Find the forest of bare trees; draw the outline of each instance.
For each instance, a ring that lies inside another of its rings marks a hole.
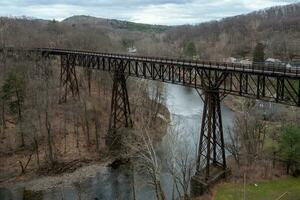
[[[193,26],[191,25],[179,26],[167,31],[166,34],[165,40],[170,43],[174,43],[179,48],[190,42],[194,42],[197,49],[197,53],[201,59],[221,60],[230,56],[240,58],[250,58],[251,60],[253,50],[256,45],[256,43],[261,42],[266,45],[266,53],[268,57],[273,57],[284,60],[289,60],[295,57],[299,57],[300,51],[299,47],[300,43],[299,37],[300,27],[298,22],[300,17],[300,3],[281,7],[276,7],[269,9],[255,12],[248,14],[236,16],[217,21],[208,22]]]
[[[60,173],[67,171],[72,171],[88,162],[111,159],[114,154],[110,153],[105,141],[108,131],[108,122],[110,111],[110,106],[112,83],[112,75],[105,72],[96,71],[90,72],[84,69],[77,68],[80,94],[78,98],[69,96],[66,102],[61,101],[62,91],[59,80],[59,60],[53,59],[42,59],[34,55],[18,55],[5,57],[2,53],[1,72],[1,91],[1,121],[0,125],[1,143],[0,151],[1,155],[1,174],[10,176],[12,174],[18,175],[36,171],[41,174]],[[149,82],[145,81],[130,80],[127,85],[131,92],[130,97],[132,116],[135,122],[135,127],[141,126],[144,117],[151,127],[159,127],[151,135],[151,140],[158,141],[166,131],[166,123],[156,116],[160,114],[168,116],[167,111],[162,105],[162,88],[160,84],[154,85],[153,100],[148,97]]]

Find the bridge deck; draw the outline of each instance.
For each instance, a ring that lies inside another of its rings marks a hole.
[[[276,65],[264,64],[250,65],[246,65],[235,63],[231,63],[210,61],[206,61],[200,60],[196,61],[194,60],[176,59],[170,58],[154,57],[133,55],[123,54],[109,53],[105,53],[92,51],[74,50],[63,49],[41,48],[37,48],[36,50],[53,55],[79,54],[83,55],[98,56],[110,58],[126,59],[128,60],[145,62],[154,62],[164,64],[170,64],[179,65],[185,67],[194,67],[215,69],[235,71],[239,72],[252,73],[256,73],[270,75],[282,75],[294,77],[300,77],[300,68],[296,67],[289,67]]]
[[[154,80],[187,86],[200,89],[218,89],[219,92],[234,95],[258,99],[266,101],[276,102],[289,105],[300,106],[300,68],[295,67],[277,66],[261,64],[249,65],[245,65],[233,63],[227,63],[207,61],[201,61],[178,59],[174,59],[155,57],[149,57],[132,55],[76,50],[63,49],[43,48],[38,48],[34,49],[17,49],[17,51],[27,51],[35,53],[42,53],[42,55],[49,55],[67,58],[69,64],[88,68],[113,72],[120,67],[124,67],[124,72],[130,76],[135,77]],[[217,85],[213,84],[215,79],[223,77],[222,81]],[[8,48],[7,51],[16,51],[14,48]]]

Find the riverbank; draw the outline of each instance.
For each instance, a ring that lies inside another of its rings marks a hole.
[[[70,186],[75,183],[79,183],[97,175],[97,173],[104,172],[108,170],[108,165],[113,161],[97,161],[99,162],[94,161],[94,162],[89,163],[85,166],[80,167],[71,173],[64,173],[56,175],[48,176],[40,176],[36,174],[29,173],[21,177],[11,180],[5,182],[0,184],[0,187],[9,188],[9,190],[15,190],[18,188],[23,188],[27,190],[34,191],[42,191],[49,190],[53,188],[66,187]]]
[[[28,190],[35,190],[33,191],[52,189],[50,188],[74,184],[74,183],[82,181],[87,178],[95,176],[99,171],[108,170],[110,164],[113,163],[116,158],[117,157],[113,156],[106,150],[105,152],[99,153],[90,152],[90,154],[88,157],[84,158],[82,157],[78,159],[67,162],[61,163],[56,163],[62,167],[58,167],[57,173],[54,169],[42,169],[28,168],[24,174],[21,174],[21,171],[17,172],[15,171],[20,168],[17,164],[13,167],[14,172],[10,174],[8,167],[5,172],[12,177],[3,177],[4,179],[0,180],[0,187],[6,188],[10,188],[14,189],[18,187],[20,188],[24,187]],[[154,143],[159,143],[167,131],[167,125],[169,121],[170,117],[168,109],[162,104],[160,104],[160,109],[157,115],[153,128],[155,130],[151,136],[153,139]],[[27,157],[30,152],[25,150],[19,152],[9,159],[16,159],[16,157]],[[65,166],[69,165],[70,162],[72,169],[66,168],[66,170],[59,170]],[[87,152],[81,151],[81,155],[85,155],[89,153]],[[1,157],[0,161],[6,159],[5,157]],[[157,127],[160,127],[160,130],[158,131]],[[5,168],[2,164],[2,170]]]

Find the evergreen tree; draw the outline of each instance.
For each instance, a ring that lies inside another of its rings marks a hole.
[[[287,171],[288,174],[291,169],[293,173],[300,164],[300,127],[294,126],[289,126],[285,128],[284,129],[279,142],[280,148],[280,156],[282,160],[286,163]]]
[[[193,42],[189,42],[185,45],[184,50],[184,55],[191,57],[195,56],[196,54],[196,47],[194,43]]]
[[[265,60],[265,55],[264,51],[265,47],[262,43],[257,43],[257,44],[254,50],[253,55],[253,63],[263,63]]]
[[[17,73],[13,72],[9,74],[2,87],[2,99],[9,107],[10,113],[16,116],[17,116],[17,122],[21,125],[23,118],[23,114],[22,114],[25,95],[25,84],[24,77]],[[24,146],[25,142],[24,141],[24,136],[22,130],[20,130],[21,132],[21,146]]]

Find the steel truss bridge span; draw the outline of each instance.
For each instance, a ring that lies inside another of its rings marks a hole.
[[[183,85],[189,87],[201,89],[212,89],[211,86],[218,87],[220,93],[247,97],[285,104],[289,105],[300,106],[300,68],[285,67],[281,66],[257,65],[245,65],[230,63],[225,63],[205,61],[181,60],[153,57],[146,57],[121,54],[103,53],[87,51],[56,49],[41,48],[35,50],[40,52],[44,55],[50,55],[66,57],[70,65],[80,66],[88,68],[114,72],[122,65],[122,69],[125,74],[130,76],[135,77]],[[222,77],[222,81],[217,85],[213,86],[213,79]]]

